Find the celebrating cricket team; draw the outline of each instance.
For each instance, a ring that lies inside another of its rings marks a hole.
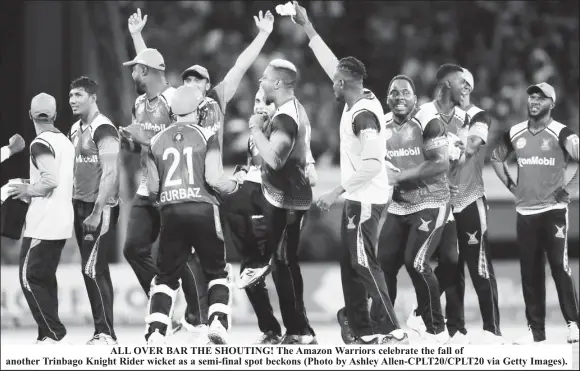
[[[340,182],[318,197],[314,197],[317,174],[310,146],[312,123],[296,94],[300,73],[291,60],[272,59],[260,78],[252,116],[248,118],[247,161],[229,175],[223,169],[224,127],[227,106],[273,31],[275,17],[269,10],[254,17],[258,33],[220,82],[214,82],[206,68],[195,63],[180,74],[184,85],[174,88],[167,83],[165,60],[157,49],[149,48],[140,33],[148,21],[139,10],[128,18],[128,27],[137,55],[124,65],[134,82],[137,95],[130,125],[115,123],[98,109],[98,82],[83,76],[70,83],[69,104],[77,120],[66,135],[55,128],[56,100],[43,92],[32,99],[29,113],[37,135],[30,145],[30,180],[6,184],[2,196],[27,202],[19,269],[22,290],[38,329],[37,344],[61,343],[68,332],[59,318],[56,272],[66,240],[75,236],[80,250],[82,271],[95,328],[87,344],[117,344],[113,308],[114,292],[107,257],[106,235],[119,220],[120,155],[124,150],[141,154],[140,183],[131,203],[123,252],[148,300],[144,320],[147,344],[165,344],[176,332],[188,332],[201,344],[229,344],[232,327],[232,290],[244,289],[255,313],[261,335],[254,344],[319,344],[304,303],[304,283],[298,258],[301,233],[307,211],[313,206],[326,211],[342,197],[341,236],[339,256],[344,307],[335,309],[343,343],[396,346],[411,344],[407,329],[416,332],[424,344],[532,344],[546,341],[546,291],[544,253],[546,254],[568,332],[567,343],[579,342],[578,298],[568,258],[568,203],[578,192],[578,168],[571,179],[566,177],[568,163],[579,162],[579,138],[568,126],[553,119],[551,113],[557,103],[555,88],[544,82],[528,87],[528,120],[508,125],[490,159],[495,172],[515,199],[522,290],[528,331],[519,339],[507,339],[502,335],[498,287],[488,241],[488,206],[482,174],[493,117],[470,100],[476,81],[467,68],[454,64],[442,64],[436,73],[437,87],[435,99],[419,106],[415,83],[406,75],[394,75],[382,97],[365,88],[366,66],[353,55],[339,59],[311,23],[305,9],[294,1],[277,8],[279,15],[293,17],[295,32],[304,32],[309,39],[308,47],[328,77],[343,116],[337,124],[340,135]],[[465,264],[478,297],[484,337],[471,338],[465,323]],[[417,295],[409,318],[399,319],[394,309],[399,272],[404,266]],[[264,280],[270,273],[277,293],[282,323],[277,319]],[[26,146],[18,134],[2,150],[2,162]],[[241,254],[241,270],[234,273],[225,252],[230,248]],[[175,313],[175,303],[181,290],[187,305],[184,313]],[[518,171],[514,180],[506,164],[514,156]],[[153,258],[152,245],[159,240],[158,256]]]

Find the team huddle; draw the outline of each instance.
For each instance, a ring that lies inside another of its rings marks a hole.
[[[298,261],[298,247],[305,216],[312,204],[326,212],[342,195],[344,202],[341,223],[340,270],[345,306],[336,313],[343,341],[348,344],[410,344],[394,310],[398,273],[404,265],[416,291],[416,305],[405,324],[433,344],[470,344],[464,318],[465,264],[478,296],[486,344],[506,344],[501,332],[497,285],[488,245],[487,206],[482,174],[492,117],[469,100],[476,83],[470,71],[456,64],[444,64],[438,69],[436,99],[419,106],[413,79],[398,74],[389,83],[385,102],[391,112],[384,114],[382,101],[362,84],[367,75],[364,63],[352,56],[338,59],[313,27],[304,8],[294,1],[290,10],[295,24],[309,36],[309,47],[331,81],[337,101],[344,106],[340,124],[340,185],[314,201],[313,192],[317,176],[310,148],[311,125],[306,111],[294,94],[299,74],[293,62],[281,59],[272,60],[263,73],[248,126],[247,163],[237,166],[233,175],[224,174],[222,159],[224,124],[227,106],[273,30],[274,17],[269,11],[254,18],[259,33],[220,82],[214,85],[206,68],[196,64],[182,72],[183,85],[175,89],[166,82],[164,57],[155,49],[148,48],[140,33],[148,20],[138,11],[127,21],[137,54],[129,63],[138,96],[132,109],[132,124],[118,129],[97,107],[97,82],[84,76],[71,82],[69,103],[77,119],[67,136],[55,129],[56,100],[43,92],[32,99],[30,113],[37,135],[30,145],[30,182],[8,185],[8,196],[29,202],[21,249],[20,278],[22,289],[38,328],[38,343],[59,343],[67,333],[58,316],[56,271],[65,242],[75,232],[82,259],[82,271],[96,329],[88,344],[116,344],[113,307],[113,287],[107,260],[108,247],[101,242],[119,218],[120,151],[141,153],[140,183],[131,206],[123,252],[148,299],[145,334],[147,344],[161,344],[178,331],[186,331],[210,344],[227,344],[231,325],[231,289],[244,289],[256,314],[261,335],[256,344],[317,344],[316,334],[309,322],[303,298],[304,285]],[[568,161],[579,162],[579,136],[550,116],[557,100],[554,88],[545,82],[528,87],[528,120],[510,127],[490,158],[497,175],[515,197],[522,285],[528,331],[516,344],[540,343],[546,340],[544,249],[547,256],[568,330],[568,342],[578,342],[579,305],[567,252],[568,202],[578,191],[578,169],[570,180],[565,178]],[[284,330],[275,315],[264,281],[270,272],[277,291]],[[226,256],[226,246],[237,249],[241,257],[241,272],[234,274]],[[25,146],[19,136],[2,150],[2,161]],[[174,314],[175,301],[181,289],[187,305],[185,313]],[[517,157],[518,179],[513,180],[505,163],[513,156]],[[157,261],[153,260],[152,244],[159,239]],[[438,262],[434,271],[429,264],[434,257]],[[441,296],[446,295],[446,307],[442,309]]]

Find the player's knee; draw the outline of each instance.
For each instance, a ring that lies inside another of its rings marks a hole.
[[[412,259],[408,258],[407,260],[406,258],[404,263],[406,269],[409,274],[424,273],[427,269],[431,269],[430,268],[427,262],[419,259],[414,258]]]

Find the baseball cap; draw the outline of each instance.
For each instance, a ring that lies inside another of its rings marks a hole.
[[[550,84],[543,82],[538,84],[529,86],[526,91],[528,95],[538,91],[542,93],[547,97],[552,99],[555,104],[556,100],[556,95],[555,90]]]
[[[164,59],[160,52],[157,49],[147,48],[138,53],[136,57],[132,61],[124,62],[123,65],[126,66],[132,66],[136,64],[141,64],[154,69],[165,71],[165,66]]]
[[[475,87],[474,84],[474,78],[470,71],[464,68],[463,69],[463,77],[470,86],[473,91]]]
[[[176,89],[171,100],[171,109],[174,114],[179,115],[185,115],[189,114],[193,112],[198,108],[199,104],[203,101],[204,97],[201,91],[197,87],[193,86],[181,86]]]
[[[30,114],[33,119],[40,120],[44,120],[53,119],[56,115],[56,102],[55,98],[48,94],[44,93],[41,93],[32,98],[30,106]]]
[[[192,74],[202,78],[207,79],[209,83],[210,81],[210,77],[208,71],[205,67],[198,65],[193,65],[182,72],[181,76],[183,81],[184,80],[186,76]]]

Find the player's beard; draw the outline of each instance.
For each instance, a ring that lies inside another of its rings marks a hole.
[[[145,94],[146,92],[145,84],[142,82],[138,80],[136,80],[134,81],[136,93],[139,95]]]
[[[549,114],[550,109],[549,107],[541,108],[540,106],[540,110],[536,113],[534,115],[531,111],[530,107],[528,105],[528,115],[530,118],[534,118],[536,120],[540,120],[544,118]]]

